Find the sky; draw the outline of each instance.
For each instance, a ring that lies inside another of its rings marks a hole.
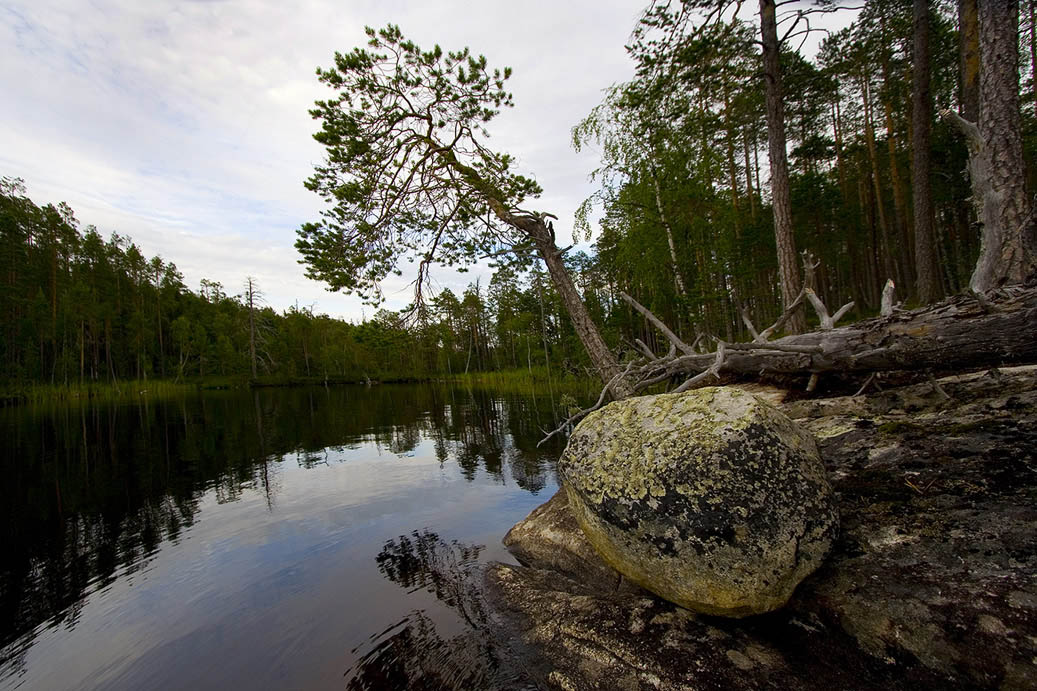
[[[643,7],[643,2],[564,0],[405,1],[311,0],[269,2],[254,0],[3,0],[0,19],[0,175],[24,178],[29,195],[37,204],[68,201],[82,224],[131,237],[148,257],[158,255],[176,264],[194,291],[202,278],[221,282],[228,294],[240,293],[246,276],[255,276],[268,304],[281,311],[294,304],[354,320],[373,313],[356,298],[325,290],[322,284],[306,279],[294,245],[298,226],[318,218],[322,202],[302,185],[324,153],[312,137],[318,126],[307,113],[314,100],[331,94],[315,77],[316,66],[331,66],[334,51],[346,52],[365,42],[364,26],[400,25],[404,35],[426,49],[437,43],[447,50],[468,46],[495,66],[514,68],[508,84],[516,105],[491,123],[492,145],[517,157],[520,172],[535,177],[545,191],[537,208],[557,214],[558,244],[564,245],[577,206],[595,190],[587,177],[599,162],[593,147],[577,154],[570,145],[570,129],[602,100],[604,89],[633,75],[624,47]],[[410,276],[383,283],[388,308],[397,309],[411,301]],[[437,285],[461,292],[475,275],[436,270]]]

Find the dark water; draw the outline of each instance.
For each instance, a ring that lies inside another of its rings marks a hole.
[[[0,689],[439,688],[442,680],[478,687],[494,677],[493,661],[473,648],[462,575],[488,559],[510,560],[499,543],[506,530],[554,492],[558,445],[535,447],[553,418],[550,400],[426,386],[210,392],[178,400],[119,406],[70,406],[0,410]]]

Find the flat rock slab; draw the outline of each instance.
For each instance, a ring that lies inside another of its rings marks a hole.
[[[612,587],[607,565],[558,569],[559,559],[538,560],[535,549],[523,544],[525,567],[494,565],[486,574],[488,603],[532,680],[546,688],[572,689],[941,688],[1037,689],[1037,367],[958,377],[869,396],[785,404],[784,408],[817,436],[842,517],[841,533],[823,567],[803,582],[784,610],[737,621],[697,615],[641,591]],[[583,561],[588,553],[575,536],[555,540],[555,544],[572,543]],[[581,568],[598,575],[581,579]]]

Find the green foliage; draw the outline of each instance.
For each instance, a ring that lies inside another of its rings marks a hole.
[[[739,308],[746,307],[757,327],[771,323],[781,311],[781,302],[768,185],[767,150],[761,58],[757,48],[758,26],[732,18],[727,1],[685,0],[681,2],[652,2],[635,28],[628,49],[635,66],[635,78],[609,89],[603,102],[572,130],[573,146],[599,145],[603,159],[593,175],[600,189],[579,208],[578,225],[586,237],[595,229],[595,273],[600,276],[599,305],[610,339],[629,344],[637,337],[661,353],[668,347],[648,324],[614,297],[622,289],[688,338],[703,332],[727,339],[748,339]],[[896,280],[899,298],[910,303],[914,286],[910,133],[910,95],[913,29],[910,3],[870,0],[850,27],[829,35],[814,60],[799,54],[797,40],[784,43],[781,61],[795,244],[822,259],[813,287],[832,310],[853,299],[859,316],[878,310],[880,291],[887,277]],[[943,289],[948,294],[964,288],[978,251],[978,231],[971,218],[964,141],[940,121],[933,121],[933,188]],[[958,45],[953,7],[937,6],[931,15],[932,87],[935,108],[957,107]],[[1024,128],[1036,132],[1030,108],[1024,109]],[[601,208],[600,228],[590,228],[595,208]],[[1033,147],[1027,145],[1028,175],[1033,175]],[[790,17],[806,8],[789,8]]]
[[[464,266],[487,254],[519,245],[526,239],[489,212],[490,201],[510,208],[541,192],[536,182],[511,171],[512,157],[486,148],[486,124],[513,101],[503,86],[511,70],[489,70],[485,56],[474,57],[467,49],[445,53],[438,45],[428,52],[403,37],[398,27],[391,25],[381,30],[368,29],[369,49],[356,48],[348,54],[336,53],[334,68],[316,70],[319,80],[337,93],[334,97],[317,102],[311,114],[322,126],[313,137],[327,149],[327,157],[305,184],[329,205],[318,222],[303,224],[296,244],[309,277],[326,282],[333,289],[355,293],[377,305],[382,299],[378,283],[390,274],[401,274],[401,262],[419,262],[418,297],[420,302],[429,266],[434,262]]]

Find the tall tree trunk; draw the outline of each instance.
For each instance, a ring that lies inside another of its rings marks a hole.
[[[861,78],[864,113],[865,134],[870,165],[877,222],[881,237],[881,247],[877,249],[882,259],[882,265],[886,274],[885,279],[880,279],[880,283],[887,279],[896,277],[898,281],[900,277],[896,272],[896,266],[892,259],[892,249],[889,230],[884,203],[875,137],[873,115],[870,102],[870,89],[866,74]]]
[[[745,165],[746,187],[746,193],[749,203],[751,220],[755,223],[757,214],[755,194],[753,188],[752,173],[752,166],[750,158],[750,150],[748,136],[748,126],[743,126],[742,130],[743,152]]]
[[[761,203],[762,205],[762,189],[760,173],[759,152],[759,141],[756,133],[754,130],[753,141],[753,165],[755,180],[755,188],[760,197]]]
[[[661,189],[657,174],[653,170],[651,174],[654,190],[654,194],[657,210],[666,235],[670,255],[672,272],[674,277],[675,286],[680,296],[685,299],[687,298],[687,289],[680,270],[675,246],[674,235],[662,202]]]
[[[1037,253],[1031,203],[1026,197],[1018,85],[1018,3],[1001,0],[982,0],[979,4],[980,60],[980,112],[979,129],[990,189],[983,197],[981,254],[970,282],[973,291],[987,291],[1006,284],[1021,283],[1037,275]]]
[[[788,165],[787,159],[780,64],[780,48],[777,33],[775,0],[760,0],[761,31],[766,99],[766,110],[771,176],[771,187],[779,274],[784,307],[788,308],[797,298],[801,288],[798,266],[798,260],[792,226]],[[793,314],[788,323],[791,332],[800,333],[806,329],[804,310],[800,309]]]
[[[156,268],[156,284],[157,326],[159,345],[160,371],[162,379],[166,378],[165,363],[164,338],[162,324],[162,319],[161,280],[160,271]]]
[[[866,265],[868,269],[867,286],[870,293],[869,304],[878,304],[880,286],[888,277],[888,271],[885,278],[881,278],[884,272],[880,259],[881,248],[877,233],[871,201],[868,194],[870,188],[864,174],[864,164],[861,160],[861,173],[857,180],[857,189],[860,208],[869,232],[869,242],[865,242],[865,247],[871,249],[868,253]]]
[[[741,237],[741,224],[737,169],[735,161],[735,137],[730,114],[730,100],[728,87],[725,82],[724,91],[724,118],[729,179],[730,192],[732,199],[735,237]]]
[[[1029,23],[1029,27],[1031,70],[1031,89],[1034,99],[1035,109],[1037,109],[1037,16],[1035,16],[1035,4],[1037,4],[1037,0],[1029,0],[1028,4]]]
[[[894,204],[894,225],[900,237],[900,250],[897,254],[900,275],[907,289],[911,278],[914,247],[911,239],[902,178],[897,158],[897,147],[893,111],[889,62],[889,51],[888,46],[892,40],[886,32],[886,22],[884,14],[881,18],[882,32],[886,46],[882,52],[882,63],[881,67],[884,88],[883,107],[887,138],[891,187]]]
[[[932,104],[930,91],[929,18],[928,0],[914,0],[913,7],[914,40],[913,55],[913,139],[912,143],[915,262],[916,283],[918,298],[922,304],[928,304],[937,300],[941,294],[933,225],[933,208],[930,177],[930,135]]]
[[[839,186],[842,199],[844,206],[848,205],[849,195],[847,191],[846,178],[844,166],[842,147],[842,130],[840,106],[838,92],[831,106],[834,140],[834,148]]]

